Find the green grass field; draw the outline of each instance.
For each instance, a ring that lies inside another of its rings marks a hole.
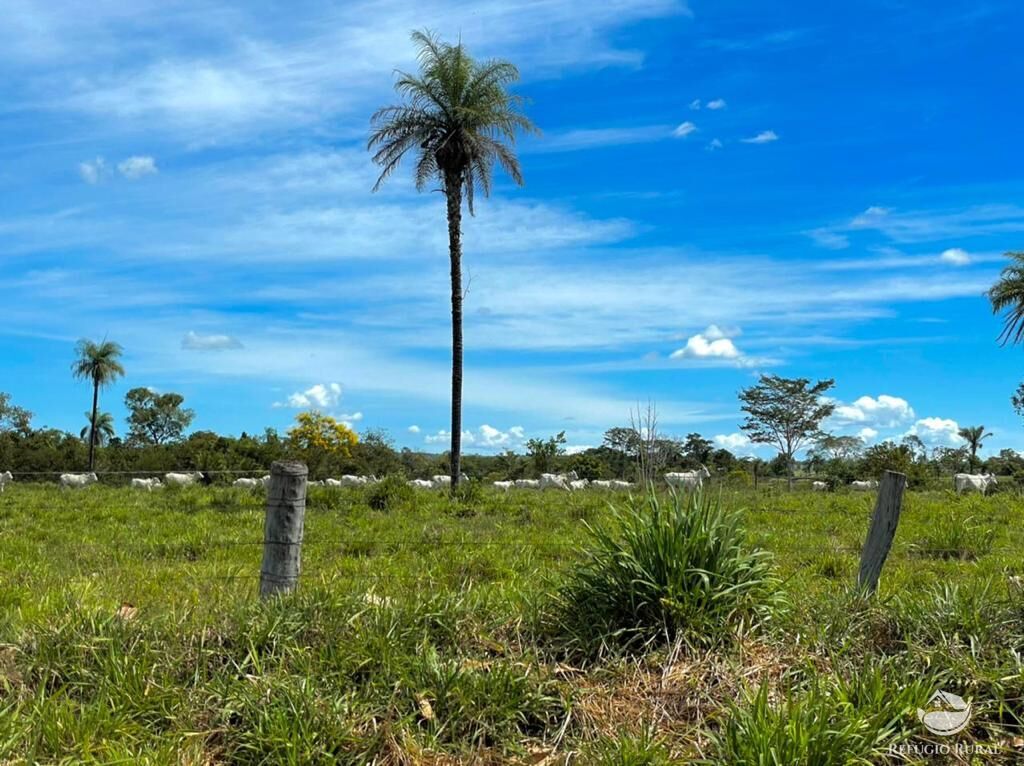
[[[604,527],[626,495],[472,491],[461,499],[420,491],[372,511],[364,490],[310,489],[299,594],[263,603],[257,598],[264,511],[260,495],[228,488],[193,488],[146,493],[101,486],[71,492],[17,483],[0,496],[0,763],[249,764],[510,764],[826,763],[917,762],[890,755],[890,746],[947,743],[924,731],[913,712],[939,687],[973,702],[971,725],[951,741],[1000,749],[976,762],[1016,762],[1022,750],[1024,599],[1009,579],[1024,572],[1024,501],[1011,493],[957,498],[950,492],[908,493],[897,538],[876,598],[864,599],[852,588],[874,495],[715,488],[709,491],[725,508],[740,510],[746,544],[768,550],[778,582],[768,619],[729,622],[728,637],[704,642],[691,633],[628,648],[609,635],[597,652],[565,642],[557,605],[568,578],[588,560],[591,526]]]

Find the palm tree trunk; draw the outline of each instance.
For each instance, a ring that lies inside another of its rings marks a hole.
[[[462,316],[463,304],[461,269],[461,175],[449,172],[446,176],[446,189],[450,260],[452,319],[452,367],[451,390],[451,428],[450,471],[452,489],[458,487],[461,471],[461,447],[463,352]]]
[[[94,382],[94,387],[90,426],[90,434],[88,460],[88,469],[91,473],[94,469],[94,457],[96,437],[96,423],[98,404],[98,392],[99,386],[98,382]]]

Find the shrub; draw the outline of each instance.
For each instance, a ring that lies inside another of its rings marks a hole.
[[[383,511],[393,510],[401,505],[409,504],[413,502],[415,496],[413,490],[401,475],[389,475],[379,482],[369,486],[366,492],[366,501],[368,506],[374,510]]]
[[[570,643],[588,652],[615,644],[629,651],[659,640],[682,638],[689,644],[709,645],[719,642],[731,632],[760,623],[769,617],[782,598],[768,553],[747,547],[739,513],[724,510],[720,500],[701,492],[661,498],[652,493],[627,500],[623,508],[613,508],[610,528],[588,528],[591,538],[581,563],[571,572],[557,599],[557,620]]]

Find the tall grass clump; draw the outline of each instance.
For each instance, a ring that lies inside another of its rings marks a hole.
[[[415,493],[402,476],[396,475],[389,475],[379,482],[369,486],[366,492],[366,503],[371,509],[379,511],[388,511],[412,504],[415,499]]]
[[[557,598],[557,621],[572,648],[589,653],[606,649],[639,650],[657,642],[680,639],[691,645],[711,645],[768,620],[782,600],[769,554],[748,545],[739,512],[725,509],[720,498],[698,492],[661,498],[653,493],[628,499],[622,507],[611,509],[610,523],[588,528],[590,537],[579,565],[571,571]]]
[[[996,532],[970,516],[965,517],[953,511],[937,517],[928,527],[924,534],[912,545],[911,550],[921,556],[943,559],[975,560],[991,551]]]
[[[907,679],[880,665],[874,665],[850,674],[850,679],[832,677],[815,681],[805,690],[774,700],[768,684],[764,683],[749,699],[729,705],[724,713],[724,727],[713,736],[715,758],[707,763],[749,764],[753,766],[787,766],[791,764],[813,764],[817,766],[876,763],[892,746],[906,741],[919,731],[912,712],[924,703],[933,690],[929,679]]]

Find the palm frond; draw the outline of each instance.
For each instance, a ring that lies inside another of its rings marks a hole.
[[[997,338],[1003,346],[1010,342],[1016,344],[1024,341],[1024,252],[1007,252],[1007,257],[1011,259],[1011,263],[1003,269],[999,280],[987,293],[994,315],[1006,311],[1002,332]]]

